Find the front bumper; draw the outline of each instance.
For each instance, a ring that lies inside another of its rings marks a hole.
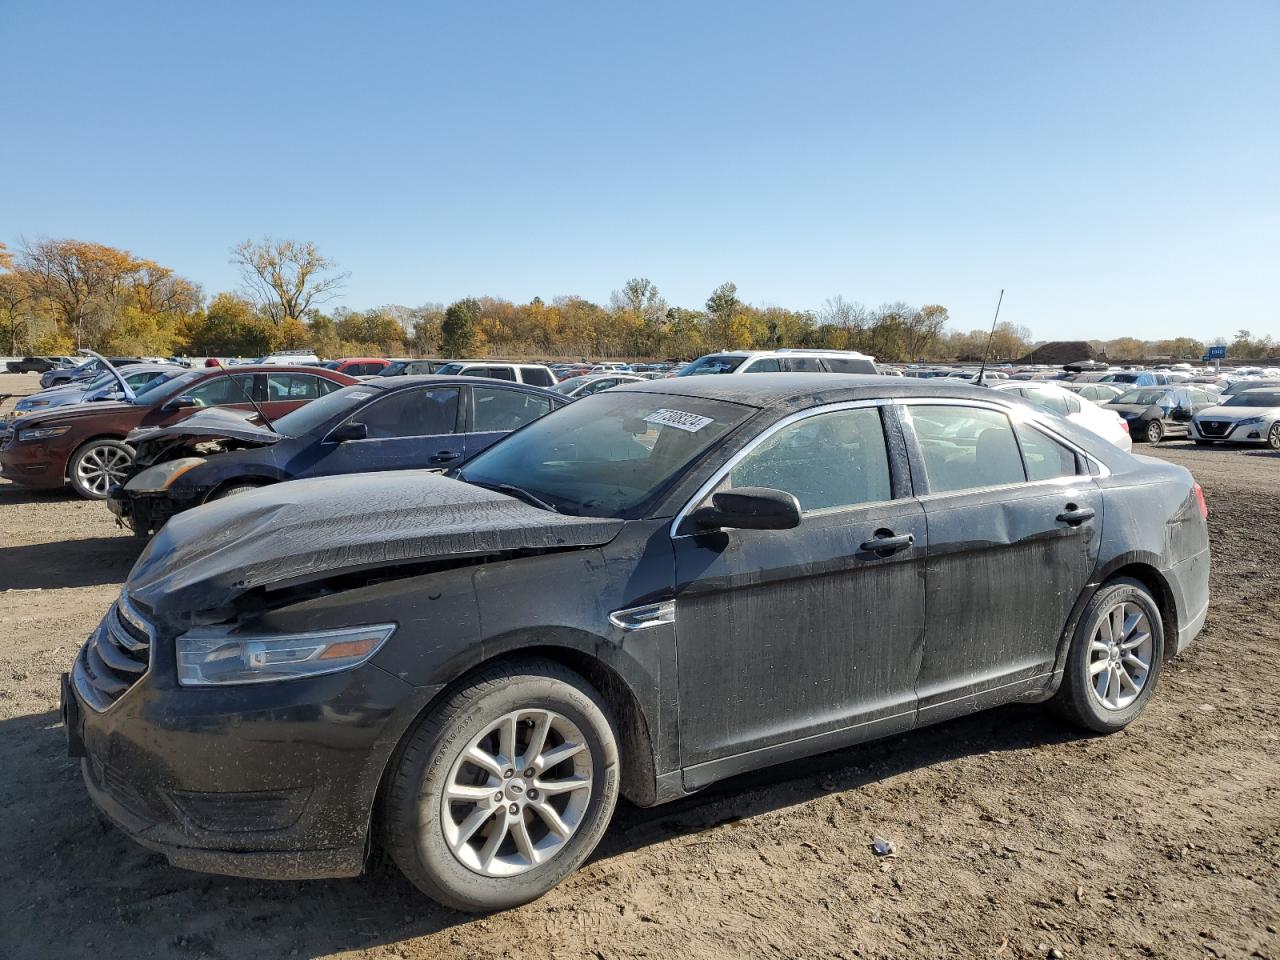
[[[1192,420],[1189,432],[1192,439],[1215,442],[1266,444],[1270,424],[1266,422],[1243,425],[1239,423],[1219,420],[1208,420],[1203,428],[1199,422]]]
[[[164,854],[173,865],[199,871],[265,879],[300,879],[357,875],[363,868],[373,804],[379,782],[395,745],[437,688],[414,687],[371,664],[347,672],[309,679],[219,688],[181,688],[177,683],[171,642],[161,639],[152,645],[152,661],[145,675],[105,710],[94,710],[72,684],[63,684],[63,720],[67,726],[69,754],[82,756],[82,774],[89,796],[108,818],[141,845]]]

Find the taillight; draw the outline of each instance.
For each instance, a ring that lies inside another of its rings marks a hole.
[[[1128,433],[1130,432],[1130,426],[1128,421],[1123,418],[1120,418],[1120,425],[1125,432]]]
[[[1207,520],[1208,514],[1207,504],[1202,487],[1197,481],[1194,485],[1194,490],[1202,517]]]

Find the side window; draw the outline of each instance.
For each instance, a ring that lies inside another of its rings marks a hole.
[[[873,374],[877,372],[873,363],[869,360],[843,357],[823,357],[824,361],[828,370],[836,373]]]
[[[318,392],[322,396],[336,391],[342,389],[344,385],[322,377],[315,377]]]
[[[782,368],[780,361],[776,358],[760,358],[751,363],[743,372],[752,373],[775,372],[780,372]]]
[[[810,357],[787,357],[782,359],[782,367],[784,371],[793,372],[822,372],[823,370],[821,359]]]
[[[472,388],[474,412],[472,429],[476,432],[504,432],[514,430],[548,413],[551,408],[551,401],[516,390],[478,386]]]
[[[931,492],[937,493],[1024,482],[1026,478],[1020,453],[1011,423],[1005,414],[987,409],[954,405],[911,405],[907,407],[920,443]]]
[[[524,383],[539,386],[554,386],[554,380],[546,369],[536,366],[523,366],[520,368],[521,374],[521,378]]]
[[[479,367],[463,371],[469,375],[480,376],[511,381],[513,382],[517,379],[514,368],[506,367]]]
[[[194,398],[198,406],[211,406],[249,403],[247,397],[253,395],[253,374],[243,374],[234,376],[220,376],[202,383],[188,391],[185,395]]]
[[[616,378],[603,378],[587,384],[581,391],[579,395],[584,396],[607,390],[617,384]]]
[[[288,401],[311,400],[321,396],[320,379],[308,374],[268,374],[267,383],[267,400],[277,402]]]
[[[1058,477],[1076,475],[1078,471],[1076,458],[1073,452],[1037,429],[1027,424],[1019,423],[1015,427],[1021,446],[1028,479],[1032,481],[1052,479]]]
[[[459,399],[459,388],[443,388],[429,389],[422,388],[398,391],[367,406],[352,418],[367,425],[369,439],[381,439],[448,434],[455,432]]]
[[[892,500],[887,452],[878,408],[858,408],[821,414],[803,419],[780,429],[753,450],[733,468],[724,485],[728,487],[764,487],[786,491],[794,495],[805,512]]]

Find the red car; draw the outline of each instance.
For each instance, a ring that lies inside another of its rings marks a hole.
[[[103,500],[112,486],[123,479],[135,452],[123,440],[133,429],[169,426],[204,408],[215,406],[241,410],[249,416],[257,415],[251,396],[266,417],[273,420],[309,401],[359,381],[350,375],[321,368],[278,365],[199,368],[142,392],[129,402],[104,402],[66,406],[8,421],[0,438],[0,476],[30,487],[59,488],[68,484],[82,497]]]
[[[330,361],[324,364],[325,369],[335,370],[355,377],[379,375],[392,361],[382,358],[344,358]]]

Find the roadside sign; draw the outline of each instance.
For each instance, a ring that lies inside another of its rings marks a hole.
[[[1207,357],[1209,359],[1224,359],[1227,355],[1227,348],[1224,344],[1220,346],[1211,346],[1208,348]]]

